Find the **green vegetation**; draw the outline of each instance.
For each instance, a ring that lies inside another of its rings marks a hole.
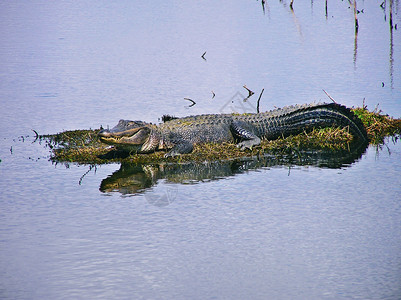
[[[387,115],[383,115],[380,110],[376,109],[370,113],[365,106],[361,108],[357,108],[353,109],[354,113],[361,119],[367,131],[369,139],[371,144],[378,145],[384,143],[385,137],[389,136],[398,137],[401,133],[401,119],[393,119]]]
[[[93,164],[100,164],[114,162],[159,163],[164,161],[169,162],[210,161],[231,159],[248,156],[255,156],[267,154],[278,156],[293,154],[298,154],[306,150],[316,149],[333,150],[347,150],[353,138],[346,128],[325,128],[302,133],[297,135],[271,141],[263,140],[260,146],[255,147],[251,150],[241,151],[232,143],[196,145],[192,153],[170,158],[164,158],[164,152],[161,151],[149,154],[141,154],[112,151],[111,147],[100,142],[97,137],[98,130],[81,130],[67,131],[52,135],[40,136],[40,139],[46,141],[46,145],[51,149],[51,160],[58,162],[71,162]],[[372,112],[363,107],[353,109],[354,113],[361,119],[366,128],[371,144],[378,145],[382,144],[387,136],[391,136],[397,139],[401,134],[401,119],[395,119],[383,114],[376,109]]]

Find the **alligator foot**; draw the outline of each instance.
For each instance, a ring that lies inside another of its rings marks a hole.
[[[183,141],[178,142],[171,150],[164,155],[164,157],[173,157],[178,155],[185,154],[189,153],[193,151],[193,144],[187,141],[183,140]]]
[[[249,140],[245,140],[237,144],[237,147],[241,149],[241,150],[250,149],[254,146],[260,145],[261,141],[260,138],[256,137],[254,138]]]
[[[170,150],[172,151],[167,152],[164,156],[164,158],[173,157],[181,155],[181,153],[179,153],[176,151]]]
[[[242,140],[241,142],[237,144],[237,147],[242,149],[240,150],[251,149],[252,149],[252,147],[260,144],[261,142],[260,138],[256,135],[247,123],[242,121],[233,121],[230,126],[231,133],[233,134],[234,138],[238,140]]]

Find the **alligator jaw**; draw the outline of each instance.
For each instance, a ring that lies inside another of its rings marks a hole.
[[[110,129],[104,129],[99,132],[98,136],[101,142],[108,144],[117,145],[131,146],[135,147],[142,146],[149,138],[151,131],[147,123],[139,121],[120,120],[118,124],[114,128]]]

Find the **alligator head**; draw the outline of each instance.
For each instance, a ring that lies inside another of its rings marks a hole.
[[[105,129],[101,130],[98,134],[100,141],[107,144],[111,144],[121,148],[126,148],[135,149],[140,152],[147,152],[153,150],[153,143],[150,138],[152,133],[151,124],[141,121],[120,120],[116,126],[111,129]]]

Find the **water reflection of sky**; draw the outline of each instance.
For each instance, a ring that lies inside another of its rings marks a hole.
[[[246,85],[256,92],[253,102],[264,87],[261,109],[266,109],[297,103],[328,100],[322,90],[324,89],[338,101],[350,106],[361,105],[364,98],[372,108],[378,103],[390,114],[398,117],[401,113],[397,100],[401,98],[400,89],[399,31],[393,30],[393,60],[390,65],[390,32],[383,10],[373,2],[360,3],[358,8],[365,11],[359,15],[359,32],[355,43],[353,12],[345,2],[329,3],[327,19],[324,10],[324,3],[295,4],[293,13],[284,3],[272,2],[264,14],[259,3],[202,1],[193,3],[157,3],[137,4],[122,2],[92,6],[86,3],[72,4],[61,2],[43,5],[10,3],[2,5],[2,28],[0,54],[2,58],[0,68],[5,77],[1,84],[0,92],[7,109],[3,118],[5,125],[12,119],[24,119],[26,124],[18,124],[22,128],[35,128],[42,131],[95,127],[114,124],[119,118],[142,118],[154,122],[163,113],[181,115],[218,112],[236,92],[247,93],[241,86]],[[189,110],[184,97],[193,99],[198,103]],[[205,61],[200,57],[206,50]],[[400,18],[395,14],[395,24]],[[212,91],[217,95],[212,101]]]
[[[134,196],[114,192],[100,193],[101,181],[118,173],[119,165],[77,166],[51,165],[43,145],[32,144],[33,128],[41,134],[54,133],[63,130],[115,125],[120,118],[154,121],[164,113],[182,116],[242,107],[228,104],[240,94],[246,95],[245,85],[255,92],[245,109],[251,109],[263,87],[261,109],[320,100],[329,101],[321,89],[348,106],[361,105],[364,98],[370,109],[377,104],[388,114],[401,118],[400,92],[401,50],[400,29],[394,30],[391,48],[388,22],[377,1],[359,1],[359,32],[355,40],[354,16],[346,1],[329,1],[327,19],[323,1],[302,2],[295,0],[293,13],[285,1],[269,1],[264,14],[260,1],[181,1],[47,2],[0,2],[0,160],[0,298],[18,299],[77,298],[240,298],[265,299],[267,294],[276,299],[317,298],[399,298],[400,258],[400,143],[379,150],[370,147],[361,159],[337,169],[291,166],[272,166],[245,171],[200,184],[178,184],[163,178]],[[197,104],[189,109],[184,97],[194,99]],[[138,185],[141,177],[126,178]],[[395,23],[400,23],[399,14],[394,14]]]

